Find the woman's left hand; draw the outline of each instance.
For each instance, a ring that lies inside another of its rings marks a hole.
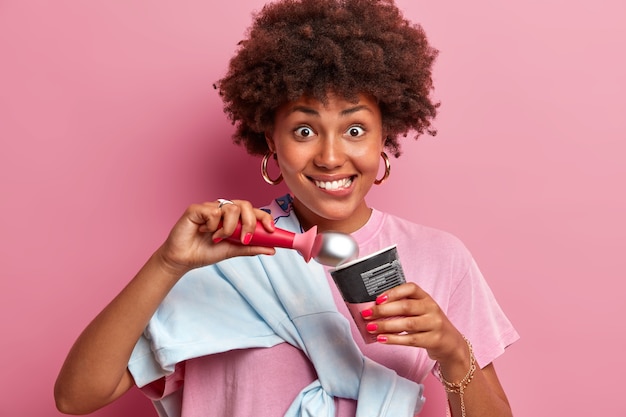
[[[463,337],[428,293],[414,283],[405,283],[381,294],[377,299],[375,306],[362,312],[363,318],[369,322],[367,327],[369,332],[376,335],[379,343],[420,347],[426,349],[430,358],[437,361],[445,362],[466,356],[467,345]]]

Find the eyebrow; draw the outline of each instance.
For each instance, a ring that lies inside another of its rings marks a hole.
[[[341,111],[340,114],[343,117],[356,113],[363,110],[371,112],[370,108],[366,105],[358,105]],[[319,116],[318,112],[312,108],[305,106],[298,105],[300,106],[295,106],[288,112],[291,113],[300,112],[311,115],[315,116]]]

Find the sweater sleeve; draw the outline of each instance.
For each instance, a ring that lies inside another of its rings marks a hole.
[[[176,365],[174,373],[160,378],[147,384],[140,388],[143,394],[153,401],[157,400],[161,400],[166,397],[182,388],[184,382],[185,368],[185,362],[182,362]]]

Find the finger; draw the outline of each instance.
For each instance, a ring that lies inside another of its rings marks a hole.
[[[393,301],[386,301],[382,304],[371,307],[371,319],[398,317],[402,317],[421,316],[429,313],[434,307],[430,306],[430,299],[420,299],[405,298]]]
[[[218,204],[218,208],[222,208],[224,205],[229,204],[234,204],[233,201],[226,199],[218,198],[217,200]]]
[[[271,247],[260,246],[252,245],[234,245],[233,252],[232,256],[247,256],[266,255],[270,255],[270,256],[275,254],[275,248]]]
[[[408,282],[395,287],[389,290],[378,296],[376,300],[376,304],[379,305],[388,302],[408,298],[418,299],[429,298],[430,296],[429,294],[416,284],[413,282]]]
[[[275,225],[273,217],[270,213],[264,210],[260,209],[255,209],[255,214],[258,221],[261,222],[266,231],[271,232],[275,231]]]
[[[213,236],[213,240],[226,238],[232,236],[236,229],[239,225],[241,210],[240,206],[234,200],[231,204],[224,204],[217,202],[219,211],[220,209],[221,219],[221,228],[216,231]]]
[[[406,345],[418,347],[427,347],[432,341],[432,325],[427,317],[408,317],[404,318],[400,318],[380,320],[368,323],[367,329],[370,334],[374,335],[379,343]]]
[[[436,324],[432,317],[428,316],[413,316],[409,317],[404,317],[388,318],[383,320],[379,320],[369,323],[367,329],[371,334],[389,334],[412,333],[421,333],[431,331],[436,328]]]
[[[245,245],[249,244],[255,231],[257,225],[257,221],[256,214],[255,210],[250,202],[241,200],[236,200],[236,203],[240,210],[239,217],[240,215],[241,229],[240,236],[238,236],[241,242]]]
[[[428,337],[426,333],[416,333],[406,334],[408,333],[394,334],[391,333],[387,334],[378,334],[376,337],[377,342],[384,344],[401,345],[417,347],[426,347]]]
[[[187,220],[196,225],[203,231],[215,231],[218,227],[222,213],[213,203],[203,203],[201,204],[193,204],[188,207],[184,216]]]

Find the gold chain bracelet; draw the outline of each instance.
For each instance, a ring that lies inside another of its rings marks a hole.
[[[466,412],[464,400],[464,392],[466,388],[473,379],[476,368],[476,360],[473,352],[473,348],[469,340],[464,335],[463,337],[468,346],[470,357],[470,367],[467,373],[462,380],[457,383],[453,383],[448,381],[443,377],[440,364],[438,362],[435,370],[438,378],[443,385],[446,392],[459,394],[462,417],[466,417]]]

